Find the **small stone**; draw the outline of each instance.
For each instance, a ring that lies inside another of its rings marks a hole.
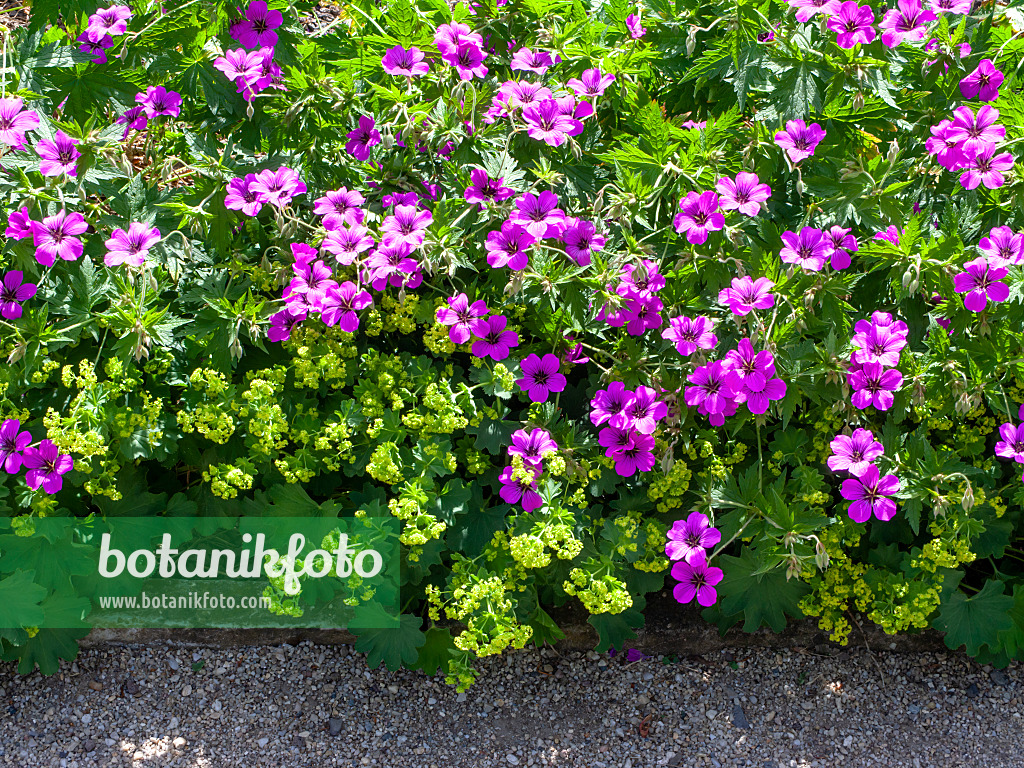
[[[718,715],[718,710],[710,709],[705,712],[705,716],[710,720],[714,719]]]
[[[257,745],[262,748],[266,747],[269,742],[269,738],[263,737],[257,740]]]
[[[191,685],[186,684],[181,690],[181,696],[186,697],[191,695],[193,689]]]
[[[429,697],[431,698],[428,698],[428,705],[432,706],[437,704],[437,699],[433,697]]]
[[[398,694],[399,690],[399,686],[395,685],[389,685],[388,687],[388,691],[393,694]]]
[[[88,684],[89,688],[97,692],[103,690],[103,684],[96,680],[91,680]]]
[[[978,687],[975,683],[971,683],[966,690],[966,696],[971,699],[976,698],[980,692]]]
[[[340,718],[330,718],[328,722],[330,736],[335,737],[339,735],[343,728],[343,720]]]
[[[751,726],[742,708],[739,704],[734,704],[732,710],[732,721],[734,726],[741,729],[749,729]]]
[[[180,736],[175,738],[172,742],[172,746],[178,749],[180,749],[187,745],[187,740]]]
[[[462,703],[466,701],[467,699],[467,694],[463,692],[458,694],[457,699],[456,698],[457,703]]]
[[[126,680],[124,684],[124,689],[127,694],[131,696],[136,696],[140,691],[140,686],[136,683],[134,679],[129,677]]]
[[[1007,686],[1011,683],[1009,677],[1006,672],[1000,669],[995,669],[991,671],[989,676],[991,681],[995,684],[1001,686]]]
[[[510,764],[515,765],[519,764],[520,760],[515,754],[509,753],[506,757],[506,761]]]
[[[81,716],[81,723],[84,725],[91,723],[93,718],[91,714],[85,714]]]
[[[769,722],[773,721],[776,716],[776,711],[772,710],[765,717],[765,722]]]

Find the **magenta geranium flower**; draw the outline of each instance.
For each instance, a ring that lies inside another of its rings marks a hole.
[[[247,216],[256,216],[262,208],[264,203],[262,198],[252,186],[257,178],[255,174],[249,173],[243,178],[236,178],[229,181],[227,187],[227,192],[224,202],[225,208],[242,211]]]
[[[288,304],[284,309],[270,316],[270,324],[267,335],[270,342],[277,343],[290,338],[291,331],[307,317],[307,311],[293,304]]]
[[[59,213],[46,218],[41,222],[31,222],[36,261],[45,266],[52,266],[57,258],[69,261],[74,261],[80,258],[83,252],[83,243],[77,236],[84,233],[88,228],[83,215],[77,212],[68,213],[62,209]]]
[[[692,385],[685,388],[684,393],[684,400],[688,406],[694,407],[703,405],[710,415],[722,412],[725,408],[728,400],[735,400],[735,393],[730,385],[730,371],[720,359],[698,368],[686,378]]]
[[[169,91],[162,86],[150,86],[145,93],[136,94],[135,101],[140,104],[146,112],[147,118],[152,119],[159,116],[167,116],[176,117],[180,115],[180,110],[183,99],[180,94],[174,91]]]
[[[508,319],[503,315],[495,315],[485,319],[488,327],[482,334],[480,339],[474,342],[471,351],[474,356],[480,358],[489,358],[497,362],[504,360],[509,356],[511,348],[517,347],[519,343],[518,333],[506,329]]]
[[[999,281],[1009,273],[1005,267],[993,267],[984,256],[965,263],[964,267],[965,271],[954,276],[954,288],[957,293],[966,293],[964,300],[965,308],[976,313],[984,310],[989,300],[995,303],[1006,301],[1009,297],[1009,286]]]
[[[923,10],[920,0],[898,0],[897,7],[886,12],[879,26],[883,30],[882,41],[884,45],[891,48],[900,45],[904,40],[918,42],[924,39],[926,32],[926,22],[935,21],[937,17],[933,12]]]
[[[816,147],[827,134],[818,123],[813,123],[808,127],[803,120],[791,120],[786,123],[786,130],[777,132],[774,137],[777,145],[784,150],[792,163],[798,163],[813,155]]]
[[[68,136],[63,131],[57,130],[53,141],[42,139],[36,144],[36,150],[41,159],[39,170],[43,176],[59,176],[65,174],[72,176],[77,176],[77,161],[81,154],[77,147],[78,141]]]
[[[709,607],[717,602],[718,595],[715,586],[724,578],[722,569],[707,565],[704,553],[697,553],[688,560],[679,561],[674,564],[671,570],[671,576],[679,582],[673,589],[673,596],[680,604],[687,604],[696,599],[701,606]]]
[[[321,247],[334,255],[338,263],[344,265],[350,265],[363,253],[373,248],[376,243],[365,227],[359,226],[346,227],[342,226],[330,230],[322,242]]]
[[[995,122],[999,119],[999,110],[986,104],[980,107],[976,114],[967,106],[962,106],[954,110],[955,118],[947,134],[948,138],[958,142],[961,151],[967,154],[978,151],[1004,140],[1006,135],[1005,128]]]
[[[638,433],[634,432],[623,416],[619,423],[603,428],[599,433],[598,438],[599,445],[605,448],[606,457],[616,459],[622,451],[632,445]]]
[[[240,48],[226,51],[223,56],[217,57],[214,61],[213,66],[220,71],[232,82],[240,81],[243,83],[250,82],[260,77],[263,66],[263,59],[259,51],[247,51]]]
[[[504,178],[491,179],[485,170],[475,168],[470,171],[471,186],[467,187],[464,193],[464,199],[470,203],[475,203],[483,207],[488,203],[504,201],[515,195],[515,190],[503,185]]]
[[[332,278],[331,268],[324,262],[319,260],[314,262],[297,261],[292,264],[292,269],[295,276],[286,288],[283,295],[285,299],[295,297],[305,301],[308,305],[319,308],[330,286],[338,285]]]
[[[877,35],[873,25],[875,19],[874,14],[870,6],[859,6],[855,0],[848,0],[840,5],[835,15],[828,19],[827,27],[837,33],[837,43],[841,48],[848,49],[859,43],[867,44],[873,41]]]
[[[629,14],[626,19],[626,26],[632,39],[640,39],[646,34],[647,30],[641,26],[640,17],[634,14]]]
[[[358,327],[359,321],[357,312],[371,305],[373,301],[369,292],[362,290],[354,283],[349,280],[339,284],[333,284],[329,285],[322,301],[321,319],[326,325],[331,326],[337,325],[342,331],[353,333]]]
[[[384,242],[369,255],[364,264],[369,273],[368,277],[374,290],[383,290],[389,284],[396,286],[416,287],[423,278],[418,276],[419,262],[412,256],[413,248],[409,243],[402,240],[396,240],[388,242]],[[408,282],[415,281],[415,285]],[[407,278],[402,275],[411,276]]]
[[[479,33],[474,33],[468,25],[460,23],[442,24],[435,30],[434,39],[435,44],[442,55],[451,55],[456,51],[459,44],[463,42],[473,43],[479,47],[483,47],[483,39]]]
[[[723,210],[737,210],[741,213],[748,216],[757,216],[760,210],[761,204],[771,196],[771,188],[766,184],[760,183],[759,177],[753,173],[739,172],[734,180],[727,177],[720,178],[715,186],[719,196],[718,205]]]
[[[827,466],[834,471],[847,471],[856,476],[860,476],[879,457],[883,455],[884,451],[882,444],[876,441],[873,434],[870,430],[857,428],[851,436],[837,434],[830,444],[832,454],[827,460]]]
[[[513,71],[528,71],[543,76],[546,72],[554,63],[551,54],[543,51],[532,51],[530,48],[524,47],[516,51],[512,58],[510,68]]]
[[[966,163],[959,139],[954,137],[952,130],[952,121],[944,120],[936,125],[930,126],[931,137],[926,140],[926,148],[929,153],[935,156],[940,165],[951,171],[959,170]]]
[[[530,400],[536,403],[545,402],[551,392],[562,392],[566,385],[566,377],[558,372],[560,365],[560,360],[556,355],[549,353],[540,358],[537,354],[531,354],[521,361],[520,366],[523,376],[516,381],[517,385],[526,392]]]
[[[670,327],[662,332],[662,338],[674,343],[679,354],[683,356],[688,356],[692,354],[698,349],[712,349],[717,343],[717,336],[712,332],[714,325],[710,318],[699,316],[692,319],[686,316],[679,316],[670,319]]]
[[[652,260],[643,259],[640,265],[628,263],[622,266],[622,284],[636,294],[644,295],[658,292],[667,285],[664,275],[660,275],[658,263]],[[617,289],[620,294],[624,292]]]
[[[22,314],[21,303],[33,298],[37,291],[37,284],[23,283],[23,271],[13,270],[4,274],[0,291],[0,313],[4,318],[12,320],[20,318]]]
[[[249,185],[249,189],[256,194],[262,202],[277,207],[283,207],[289,204],[293,197],[303,194],[307,191],[306,185],[301,179],[297,171],[286,167],[280,167],[275,171],[266,169],[257,174]]]
[[[690,562],[699,556],[705,556],[705,550],[713,547],[721,541],[721,533],[717,528],[711,527],[709,518],[704,514],[694,511],[684,520],[677,520],[667,532],[668,541],[665,546],[665,555],[672,561]]]
[[[663,321],[660,312],[663,308],[663,304],[659,298],[653,294],[645,294],[629,293],[630,289],[628,284],[619,285],[619,293],[626,292],[626,301],[619,311],[619,325],[624,324],[628,333],[635,336],[642,335],[647,331],[660,327]]]
[[[852,360],[859,365],[869,362],[878,362],[884,367],[895,367],[899,362],[901,351],[907,345],[906,334],[897,333],[891,326],[881,326],[872,324],[867,329],[856,332],[852,339],[852,344],[857,348],[852,355]]]
[[[436,321],[444,325],[450,326],[449,335],[450,340],[456,344],[463,344],[474,336],[481,338],[491,329],[485,317],[488,311],[485,301],[478,300],[470,304],[468,297],[464,292],[449,298],[447,307],[439,307],[436,312]]]
[[[558,450],[558,445],[547,431],[536,427],[528,433],[522,429],[515,431],[512,436],[512,444],[507,450],[508,454],[521,456],[525,464],[537,467],[541,465],[545,456]]]
[[[1001,439],[995,446],[995,452],[997,456],[1013,459],[1016,463],[1024,463],[1024,423],[1015,427],[1012,423],[1005,423],[1000,426],[999,431]]]
[[[527,126],[527,132],[530,137],[546,143],[551,146],[560,146],[565,143],[568,137],[577,135],[582,132],[584,127],[582,122],[569,115],[562,113],[558,103],[555,99],[545,99],[524,107],[522,113],[523,118]]]
[[[108,33],[95,41],[90,39],[89,31],[84,31],[76,38],[76,42],[82,43],[77,49],[82,52],[93,54],[93,63],[104,64],[108,61],[106,50],[114,46],[114,39]]]
[[[989,236],[981,238],[978,247],[980,252],[987,257],[991,266],[1000,267],[1010,264],[1018,265],[1024,262],[1024,234],[1014,232],[1008,226],[992,227]]]
[[[138,222],[131,222],[127,231],[119,228],[113,231],[112,237],[104,243],[107,250],[104,260],[105,266],[112,267],[127,264],[133,267],[138,267],[142,266],[151,248],[161,239],[161,233],[157,227],[151,227]]]
[[[283,25],[283,16],[280,11],[268,8],[267,3],[263,0],[252,0],[246,8],[244,20],[232,28],[233,33],[240,44],[247,48],[274,47],[278,41],[278,35],[274,30]]]
[[[851,502],[848,512],[852,520],[859,523],[867,522],[873,514],[878,520],[885,521],[892,519],[896,512],[896,503],[886,496],[899,492],[900,482],[896,476],[891,474],[881,477],[877,466],[871,464],[859,476],[844,480],[841,486],[841,495]]]
[[[89,35],[91,40],[97,40],[106,35],[119,36],[126,33],[128,20],[134,15],[128,6],[116,5],[103,9],[99,9],[88,17],[88,23],[85,34]]]
[[[621,477],[631,477],[638,471],[644,472],[649,471],[655,466],[654,450],[657,442],[653,436],[641,434],[634,431],[631,435],[630,442],[611,456],[615,462],[615,472]]]
[[[404,48],[400,44],[387,50],[382,60],[384,71],[392,75],[411,77],[423,76],[429,72],[429,65],[425,60],[425,53],[417,47]]]
[[[528,256],[527,249],[536,242],[533,237],[524,227],[510,221],[506,221],[502,223],[500,231],[489,232],[485,241],[486,257],[488,264],[493,268],[498,268],[506,266],[515,271],[524,270],[528,263]]]
[[[8,474],[16,474],[21,470],[23,459],[23,453],[32,441],[32,435],[27,431],[21,431],[21,422],[17,419],[6,419],[0,427],[0,462]]]
[[[26,482],[32,490],[38,490],[41,486],[46,493],[54,494],[60,491],[63,485],[62,476],[74,468],[74,464],[70,455],[61,455],[56,445],[51,440],[42,440],[38,446],[30,446],[25,449],[23,459],[23,464],[26,469]]]
[[[787,0],[790,7],[797,9],[795,16],[796,20],[800,22],[807,22],[815,15],[819,13],[828,16],[836,13],[839,7],[841,0]]]
[[[627,404],[623,412],[633,429],[641,435],[652,435],[657,427],[657,422],[666,417],[668,410],[667,404],[659,400],[657,391],[652,388],[641,385],[636,389],[631,402]]]
[[[32,232],[30,215],[27,207],[24,206],[20,209],[12,212],[9,216],[8,223],[4,235],[9,238],[19,240],[31,236]]]
[[[972,5],[972,0],[931,0],[931,6],[935,11],[947,12],[962,15],[966,15],[970,13]]]
[[[489,70],[483,63],[487,56],[481,47],[474,42],[460,42],[454,50],[446,53],[442,51],[442,60],[455,68],[460,79],[467,82],[475,78],[485,78]]]
[[[30,130],[37,130],[40,121],[37,113],[33,110],[24,110],[22,98],[7,97],[0,99],[0,142],[18,149],[23,148],[25,141],[25,133]]]
[[[524,227],[531,236],[537,240],[558,237],[566,223],[566,217],[563,211],[558,208],[558,198],[555,193],[548,191],[543,191],[536,195],[529,193],[522,195],[516,199],[513,209],[509,217],[509,221]]]
[[[903,378],[902,374],[896,369],[885,369],[879,362],[868,362],[849,372],[849,385],[854,391],[851,401],[855,407],[863,410],[872,405],[878,410],[883,411],[891,408],[894,400],[893,392],[899,389],[902,384]]]
[[[125,125],[125,129],[121,140],[126,140],[131,130],[142,131],[148,126],[148,118],[144,107],[140,105],[135,107],[130,108],[116,118],[115,124]]]
[[[400,206],[394,208],[392,215],[386,217],[381,226],[381,236],[384,244],[388,245],[400,242],[404,242],[412,248],[419,248],[425,240],[427,229],[433,222],[432,213],[428,210],[419,210],[413,206]]]
[[[679,203],[680,212],[674,217],[674,227],[677,233],[682,234],[685,230],[687,241],[691,244],[702,244],[706,242],[710,232],[724,229],[724,216],[720,209],[718,193],[711,191],[707,191],[700,193],[691,190]]]
[[[635,398],[634,392],[625,388],[624,384],[620,381],[614,381],[609,386],[607,390],[599,388],[591,402],[590,420],[596,427],[607,422],[613,426],[626,427],[630,424],[625,414],[626,409],[630,406]]]
[[[851,229],[833,225],[824,235],[832,249],[830,263],[831,267],[836,270],[847,269],[851,263],[850,251],[855,252],[860,249],[856,238],[851,234]]]
[[[349,140],[345,146],[346,151],[358,160],[365,161],[369,159],[371,148],[382,142],[381,133],[376,128],[375,120],[371,117],[363,115],[359,119],[358,127],[346,135]]]
[[[774,356],[767,350],[756,351],[749,338],[744,338],[739,341],[737,349],[728,351],[722,364],[728,369],[727,380],[733,399],[739,403],[746,403],[751,413],[762,414],[766,412],[771,402],[781,399],[785,396],[787,389],[785,382],[775,376]]]
[[[567,255],[580,266],[588,266],[592,261],[591,257],[593,252],[601,250],[606,242],[605,236],[596,233],[596,227],[594,223],[573,218],[561,231],[560,238],[564,245]]]
[[[780,258],[782,262],[795,264],[808,271],[817,272],[822,269],[831,251],[831,245],[829,239],[825,237],[823,232],[815,228],[804,226],[798,234],[791,231],[784,232],[781,237],[785,245],[780,252]]]
[[[743,316],[755,309],[766,309],[774,306],[775,298],[770,289],[774,286],[774,282],[764,277],[754,280],[747,275],[742,278],[733,278],[730,287],[721,290],[718,299],[719,303],[728,304],[733,314]]]
[[[335,222],[347,224],[351,226],[361,225],[365,216],[365,212],[361,207],[366,200],[358,190],[350,190],[344,187],[335,190],[329,191],[323,196],[314,200],[314,213],[327,217],[333,217]],[[330,229],[337,228],[337,224],[329,227],[326,217],[324,223],[325,228]]]
[[[567,81],[566,85],[574,91],[577,96],[581,96],[589,100],[602,96],[605,91],[615,80],[615,76],[611,74],[602,74],[598,68],[584,70],[579,79],[574,78]]]
[[[980,149],[970,150],[965,151],[964,158],[963,172],[959,179],[962,186],[969,190],[974,189],[982,184],[989,189],[996,189],[1003,185],[1005,178],[1003,174],[1013,168],[1015,161],[1014,157],[1009,153],[995,154],[995,145],[989,144]]]
[[[986,58],[982,60],[974,71],[960,80],[959,85],[961,93],[965,99],[972,99],[977,98],[983,102],[995,101],[998,97],[998,90],[1004,79],[1004,74],[994,66],[992,60]]]
[[[543,505],[543,500],[537,491],[536,480],[542,472],[535,467],[526,464],[525,469],[532,474],[532,480],[528,482],[521,479],[513,479],[514,468],[510,465],[504,469],[499,477],[502,487],[499,491],[500,497],[507,503],[512,504],[521,503],[524,511],[528,513]]]

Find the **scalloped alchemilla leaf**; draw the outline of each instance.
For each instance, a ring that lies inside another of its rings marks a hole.
[[[1013,620],[1009,614],[1014,605],[1014,597],[1003,594],[1005,585],[998,580],[988,580],[983,588],[970,598],[958,588],[948,596],[944,594],[938,616],[933,621],[933,627],[945,633],[944,641],[948,648],[955,650],[965,646],[968,654],[977,655],[982,645],[996,645],[999,632],[1012,628]]]
[[[752,551],[746,550],[741,557],[722,556],[716,565],[724,571],[723,579],[717,586],[721,612],[725,615],[744,613],[744,632],[752,632],[763,626],[768,626],[775,632],[783,631],[787,623],[787,615],[797,618],[804,616],[799,607],[799,600],[811,589],[807,584],[794,578],[787,581],[785,567],[777,567],[762,573],[766,566]]]
[[[595,649],[598,653],[603,653],[613,648],[618,649],[624,647],[626,643],[637,638],[636,630],[644,625],[644,617],[641,612],[644,601],[638,600],[634,595],[634,606],[617,614],[604,613],[592,615],[588,618],[588,622],[598,631],[599,641]]]
[[[89,633],[90,627],[83,619],[90,607],[89,599],[52,595],[42,603],[43,623],[57,628],[41,628],[21,646],[5,648],[2,658],[7,661],[18,661],[18,674],[29,674],[37,668],[44,675],[51,675],[58,671],[60,659],[70,661],[76,658],[79,650],[77,641]]]
[[[454,644],[450,630],[433,627],[426,632],[426,642],[419,648],[418,657],[410,668],[420,670],[429,676],[433,676],[440,672],[447,674],[451,659],[458,651]]]
[[[402,614],[399,627],[394,629],[351,629],[357,637],[355,650],[367,654],[367,664],[372,669],[376,669],[383,662],[389,670],[396,671],[404,665],[414,664],[419,656],[419,649],[426,643],[426,635],[421,630],[423,618],[409,614]]]
[[[40,604],[47,597],[47,590],[34,582],[35,571],[17,570],[11,575],[0,579],[0,628],[14,628],[38,626],[43,623],[44,615]]]

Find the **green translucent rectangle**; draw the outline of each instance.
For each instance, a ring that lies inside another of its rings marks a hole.
[[[61,610],[27,611],[21,626],[61,629],[89,626],[100,628],[394,628],[398,626],[400,573],[399,522],[391,517],[332,518],[324,517],[109,517],[87,519],[39,519],[34,536],[46,537],[47,529],[59,527],[64,538],[72,526],[69,553],[77,565],[71,578],[55,587],[53,598],[60,598]],[[18,575],[38,567],[29,538],[19,542],[7,535],[8,548],[0,548],[0,573]]]

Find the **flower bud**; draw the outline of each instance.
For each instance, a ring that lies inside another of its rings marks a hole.
[[[968,481],[967,486],[961,501],[961,505],[965,512],[969,512],[975,503],[975,498],[971,484]]]
[[[862,92],[858,91],[853,97],[852,102],[852,106],[855,111],[859,111],[863,109],[864,105],[864,96]]]

